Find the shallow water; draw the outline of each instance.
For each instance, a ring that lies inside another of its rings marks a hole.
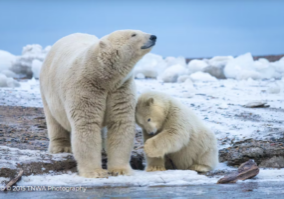
[[[223,199],[232,198],[283,198],[284,191],[283,188],[284,182],[274,182],[264,183],[250,182],[248,183],[242,183],[221,185],[217,184],[211,185],[197,185],[193,186],[173,187],[149,187],[147,188],[143,187],[121,188],[102,188],[98,189],[90,188],[85,192],[61,192],[57,191],[41,192],[16,192],[0,193],[0,197],[5,195],[5,199],[16,199],[14,198],[29,199],[35,198],[39,199],[62,198],[67,198],[71,199],[76,198],[81,199],[86,198],[90,199],[97,198],[137,198],[141,199],[146,198],[176,198],[174,199],[189,198]]]

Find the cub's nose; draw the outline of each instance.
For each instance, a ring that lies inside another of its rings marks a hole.
[[[149,39],[153,41],[154,41],[158,38],[154,35],[151,35]]]

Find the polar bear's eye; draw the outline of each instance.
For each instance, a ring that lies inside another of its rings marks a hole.
[[[132,37],[135,37],[136,35],[137,34],[132,34]]]
[[[146,121],[150,122],[152,120],[150,118]]]

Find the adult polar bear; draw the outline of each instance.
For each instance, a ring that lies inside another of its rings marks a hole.
[[[40,86],[50,142],[49,145],[49,152],[54,153],[71,152],[71,147],[75,158],[80,176],[91,178],[102,177],[107,177],[109,172],[110,175],[130,175],[132,170],[129,163],[135,132],[135,87],[131,72],[136,62],[152,49],[150,48],[155,45],[156,36],[152,35],[136,30],[118,30],[100,39],[92,35],[84,34],[72,34],[61,39],[54,44],[46,58],[41,70],[40,79]],[[106,126],[108,129],[107,148],[108,156],[108,171],[101,168],[101,150],[102,146],[101,129]]]

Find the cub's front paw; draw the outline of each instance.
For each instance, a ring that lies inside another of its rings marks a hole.
[[[154,139],[150,139],[146,141],[144,145],[144,150],[147,156],[150,157],[154,158],[154,157],[158,158],[159,157],[164,157],[165,153],[164,153],[162,148],[157,147],[156,143],[155,145],[155,141]]]
[[[146,170],[147,172],[160,171],[165,171],[166,170],[164,166],[147,166]]]
[[[108,171],[109,175],[113,176],[124,175],[128,175],[128,176],[133,174],[133,170],[129,167],[123,168],[124,167],[120,168],[118,168],[112,167],[114,168],[109,168]]]
[[[106,178],[110,175],[108,175],[108,171],[104,169],[95,169],[94,171],[88,172],[81,171],[81,173],[79,170],[79,176],[81,176],[87,178]]]

